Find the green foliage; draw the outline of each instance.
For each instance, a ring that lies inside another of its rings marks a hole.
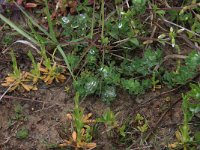
[[[79,92],[81,97],[87,96],[92,94],[96,94],[101,96],[102,101],[103,101],[109,104],[111,102],[114,100],[117,94],[116,93],[116,86],[119,85],[120,85],[120,75],[117,71],[115,67],[113,65],[107,66],[106,65],[99,68],[97,74],[94,74],[90,71],[86,71],[82,72],[80,77],[73,83],[75,90]],[[93,67],[92,69],[94,69]]]
[[[15,110],[15,114],[14,118],[11,118],[15,120],[20,120],[24,119],[23,110],[21,105],[19,104],[17,104],[14,109]]]
[[[134,36],[137,36],[143,34],[142,30],[144,29],[143,25],[140,20],[136,19],[132,11],[132,10],[136,10],[133,8],[133,9],[125,11],[119,10],[118,14],[118,18],[119,17],[121,18],[117,20],[115,16],[111,17],[111,19],[107,20],[105,23],[105,35],[109,37],[109,41],[124,39],[128,38],[127,42],[126,42],[121,46],[131,47],[129,48],[133,49],[137,47],[140,47],[138,39]]]
[[[115,99],[117,95],[116,91],[116,87],[114,86],[105,86],[102,90],[101,95],[102,101],[108,104],[109,104]]]
[[[190,118],[195,114],[199,112],[200,112],[200,84],[196,85],[197,84],[192,84],[190,85],[192,90],[188,93],[187,92],[188,97],[192,98],[193,100],[194,101],[190,102],[188,106],[189,110],[190,111],[192,116],[188,117],[190,122]],[[186,106],[187,108],[187,105]]]
[[[29,133],[28,129],[27,128],[24,128],[20,129],[18,132],[17,130],[16,137],[16,138],[21,139],[26,139],[28,137]]]
[[[33,82],[36,83],[41,76],[40,71],[40,63],[36,63],[36,62],[30,50],[28,53],[28,57],[29,57],[32,63],[33,69],[32,68],[30,72],[34,77],[33,78]]]
[[[135,118],[135,122],[136,121],[138,126],[137,127],[138,130],[142,133],[146,132],[148,129],[148,125],[147,120],[140,114],[138,112]]]
[[[200,112],[200,84],[191,84],[191,91],[190,91],[184,95],[184,93],[182,97],[183,99],[182,106],[183,116],[184,114],[183,124],[180,128],[181,134],[181,139],[180,139],[182,144],[184,148],[184,149],[191,148],[191,146],[195,146],[195,143],[199,144],[199,132],[193,135],[191,134],[191,130],[189,124],[190,120],[191,121],[195,114]],[[194,135],[194,139],[193,137]]]
[[[155,51],[148,49],[144,52],[144,54],[143,58],[134,58],[132,62],[131,63],[129,62],[124,61],[121,65],[122,68],[124,73],[128,75],[142,75],[144,76],[149,75],[153,73],[153,67],[159,63],[161,61],[162,57],[162,52],[159,50]]]
[[[125,131],[126,127],[127,126],[123,125],[119,128],[120,135],[123,137],[127,136],[126,135]]]
[[[130,95],[131,94],[137,95],[144,94],[146,88],[150,88],[151,86],[151,81],[149,80],[144,80],[141,82],[138,81],[140,80],[128,79],[130,80],[123,79],[121,80],[122,86],[123,88],[129,91]]]
[[[146,9],[146,4],[147,0],[132,0],[132,5],[133,3],[132,10],[134,13],[134,14],[138,14],[137,15],[141,13],[144,13]]]
[[[69,62],[69,66],[70,65],[72,70],[76,67],[78,63],[80,58],[78,58],[80,57],[72,54],[68,54],[67,57],[67,58]]]
[[[11,117],[9,121],[9,126],[12,126],[12,122],[13,123],[17,121],[26,121],[27,119],[28,118],[24,115],[22,106],[20,104],[16,104],[14,108],[14,112],[15,112],[14,116]]]
[[[62,17],[61,22],[62,27],[64,30],[63,35],[68,37],[73,40],[74,39],[76,39],[82,37],[87,36],[88,32],[89,34],[89,28],[91,24],[91,20],[89,16],[85,13],[84,14],[80,14],[75,16],[69,15],[65,17]]]
[[[14,35],[10,35],[10,32],[9,34],[4,36],[1,40],[2,44],[4,44],[6,46],[10,45],[13,41],[13,37],[12,36]]]
[[[36,26],[40,31],[44,33],[44,37],[39,34],[38,32],[34,32],[35,34],[32,38],[32,35],[20,28],[11,21],[5,17],[1,14],[0,15],[0,19],[2,20],[12,28],[15,30],[24,37],[31,41],[33,43],[38,46],[42,49],[45,49],[44,45],[45,44],[40,42],[42,41],[36,41],[39,39],[47,39],[46,37],[50,38],[50,42],[49,43],[53,44],[58,50],[62,56],[66,64],[69,71],[73,78],[74,80],[74,76],[68,61],[66,55],[63,50],[60,44],[57,40],[56,38],[57,38],[55,33],[54,31],[54,27],[52,22],[47,0],[45,0],[45,14],[47,15],[47,19],[49,31],[49,33],[42,27],[36,22],[35,22],[33,18],[31,18],[17,3],[16,5],[23,13],[27,18],[31,25],[31,30],[34,30],[33,26]]]
[[[154,51],[153,51],[149,49],[147,49],[144,54],[144,57],[141,59],[137,61],[137,60],[134,62],[133,62],[132,66],[137,73],[144,75],[152,74],[153,73],[152,69],[153,70],[152,66],[153,67],[159,63],[161,59],[162,53],[160,50]]]
[[[117,71],[115,67],[116,66],[111,65],[109,66],[102,66],[99,70],[101,76],[104,83],[107,85],[111,84],[112,85],[119,85],[120,81],[120,75]]]
[[[153,10],[155,13],[156,14],[160,16],[164,16],[166,12],[167,11],[158,9],[157,5],[153,5]]]
[[[96,65],[99,58],[99,53],[97,48],[96,47],[92,47],[89,51],[86,57],[87,65],[89,68],[94,69]]]
[[[73,115],[75,128],[77,135],[77,142],[81,142],[81,136],[82,138],[81,134],[81,131],[84,126],[83,117],[83,111],[80,109],[79,104],[79,95],[77,92],[74,99],[75,105]]]
[[[101,118],[97,119],[99,123],[100,122],[106,123],[105,124],[106,126],[112,128],[116,126],[117,124],[117,123],[114,113],[109,109],[105,111]]]
[[[13,71],[12,76],[14,76],[16,78],[20,78],[21,72],[17,65],[17,63],[15,55],[13,51],[11,51],[10,56],[11,54],[12,61],[13,65],[12,63]]]
[[[178,84],[184,85],[188,80],[193,78],[197,73],[197,68],[199,67],[200,61],[200,55],[198,53],[192,52],[192,54],[191,52],[187,58],[186,58],[185,62],[185,66],[180,66],[179,71],[180,72],[176,72],[172,71],[173,72],[166,71],[163,77],[164,79],[164,83],[165,83],[170,87],[172,87]]]
[[[80,77],[75,81],[73,83],[75,89],[80,95],[80,97],[83,97],[88,95],[93,94],[95,93],[98,87],[99,81],[95,75],[88,71],[84,71],[86,72],[82,72]]]

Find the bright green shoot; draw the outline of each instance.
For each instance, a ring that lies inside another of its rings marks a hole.
[[[16,59],[15,55],[13,51],[11,51],[10,56],[11,54],[12,61],[13,65],[12,63],[13,69],[13,74],[12,75],[16,78],[20,77],[21,73],[20,69],[18,68]]]
[[[81,134],[81,131],[84,126],[83,117],[83,111],[80,109],[79,104],[79,95],[77,92],[74,99],[75,105],[73,115],[75,123],[76,130],[77,136],[77,143],[80,143],[81,141],[81,136],[82,138]]]
[[[28,53],[28,55],[32,63],[33,67],[33,69],[31,71],[31,75],[33,75],[33,83],[35,83],[39,80],[37,79],[40,79],[41,75],[40,73],[40,69],[41,63],[36,63],[34,58],[30,50]]]

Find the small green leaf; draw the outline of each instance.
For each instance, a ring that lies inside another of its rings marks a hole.
[[[139,46],[139,42],[137,38],[131,38],[130,41],[132,43],[136,46]]]
[[[28,129],[24,128],[20,129],[18,132],[17,130],[16,137],[16,138],[21,139],[26,139],[27,138],[29,133]]]

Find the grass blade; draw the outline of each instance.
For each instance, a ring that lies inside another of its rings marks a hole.
[[[71,75],[73,79],[74,81],[75,79],[75,78],[70,65],[68,60],[63,50],[60,45],[57,45],[57,48],[58,50],[62,56],[64,60]]]
[[[36,45],[39,46],[39,43],[33,38],[23,30],[17,26],[11,21],[5,17],[1,14],[0,15],[0,19],[1,19],[6,23],[20,34],[29,40]]]
[[[50,34],[41,26],[31,17],[19,6],[16,2],[14,2],[15,4],[21,11],[29,20],[34,26],[35,26],[42,32],[47,36],[53,40]]]
[[[51,19],[51,15],[50,14],[48,5],[47,0],[45,0],[45,6],[46,4],[45,10],[46,16],[47,14],[47,19],[48,23],[49,31],[53,41],[56,42],[58,42],[56,38],[56,37],[55,33],[53,29],[53,25]]]

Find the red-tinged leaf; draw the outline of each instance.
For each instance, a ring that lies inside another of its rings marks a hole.
[[[37,7],[37,4],[33,3],[26,3],[25,6],[25,8],[33,8]]]

